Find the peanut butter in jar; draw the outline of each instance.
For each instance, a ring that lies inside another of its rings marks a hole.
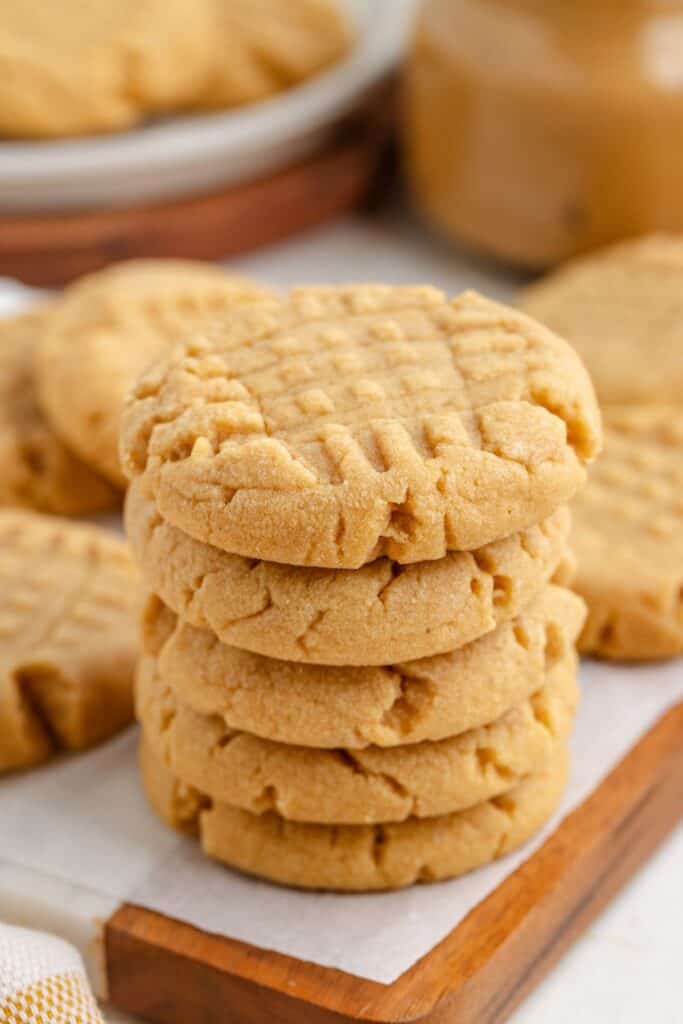
[[[556,264],[578,253],[623,237],[663,229],[683,232],[683,1],[663,0],[426,0],[421,10],[405,75],[403,129],[408,174],[420,207],[446,234],[512,263],[539,269]]]

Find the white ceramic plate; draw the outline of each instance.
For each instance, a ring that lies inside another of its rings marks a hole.
[[[57,141],[0,143],[0,211],[16,213],[112,206],[197,193],[221,185],[235,185],[275,171],[312,152],[334,123],[356,106],[361,98],[402,55],[417,0],[344,0],[357,28],[357,42],[349,56],[325,73],[270,100],[234,111],[168,118],[125,133]]]

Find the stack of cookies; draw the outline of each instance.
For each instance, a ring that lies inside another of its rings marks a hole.
[[[131,482],[126,507],[127,533],[149,589],[137,694],[144,785],[155,808],[172,825],[198,833],[206,853],[242,870],[291,885],[344,890],[386,889],[458,875],[521,845],[547,820],[561,797],[567,774],[567,747],[577,699],[575,641],[583,622],[583,602],[564,587],[570,573],[567,502],[575,495],[600,444],[599,415],[589,378],[570,347],[530,319],[470,292],[450,301],[431,287],[308,288],[240,307],[203,335],[190,338],[140,379],[123,415],[121,458]]]

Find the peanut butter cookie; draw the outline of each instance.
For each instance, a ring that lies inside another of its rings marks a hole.
[[[154,810],[172,826],[198,834],[205,853],[239,870],[294,887],[348,891],[386,890],[458,876],[486,864],[522,845],[545,824],[561,800],[568,774],[568,754],[565,747],[542,769],[506,793],[463,811],[437,817],[415,818],[392,824],[360,825],[326,825],[289,822],[273,812],[258,815],[214,801],[174,777],[144,741],[139,752],[143,783]]]
[[[176,109],[194,101],[204,86],[215,55],[214,13],[208,0],[61,0],[57,3],[30,3],[23,0],[3,0],[0,27],[0,134],[21,137],[53,137],[119,130],[135,124],[148,113]]]
[[[49,313],[47,309],[0,321],[0,505],[18,506],[61,515],[83,515],[105,510],[115,505],[117,500],[116,492],[104,479],[85,466],[57,437],[38,405],[33,367],[33,359]]]
[[[357,286],[297,289],[286,298],[239,309],[217,329],[189,341],[139,380],[123,416],[121,454],[129,478],[141,477],[164,519],[200,540],[244,556],[307,566],[354,569],[383,555],[402,563],[442,558],[449,550],[470,550],[541,521],[576,493],[601,442],[599,413],[588,376],[572,348],[534,321],[470,292],[452,301],[433,288]]]
[[[589,483],[575,504],[573,542],[579,562],[575,587],[588,603],[589,615],[579,644],[582,651],[618,659],[648,659],[668,657],[683,653],[683,406],[637,405],[605,409],[605,450],[589,476]]]
[[[269,658],[224,645],[212,634],[183,623],[155,597],[150,599],[144,617],[143,642],[146,653],[158,657],[159,674],[178,700],[200,714],[220,717],[227,727],[277,741],[311,747],[361,749],[371,745],[388,747],[445,738],[493,721],[543,687],[549,670],[573,648],[584,620],[584,606],[580,598],[561,587],[549,586],[530,607],[486,636],[450,653],[386,667],[345,667],[298,664]]]
[[[339,6],[330,0],[212,0],[216,19],[215,57],[207,83],[200,100],[200,105],[218,108],[240,105],[265,98],[308,79],[343,57],[351,44],[351,29]]]
[[[160,679],[154,658],[142,658],[137,681],[137,712],[147,741],[173,774],[215,800],[259,814],[272,810],[286,820],[333,824],[367,824],[435,816],[465,809],[508,791],[532,773],[543,768],[569,740],[578,698],[575,655],[571,651],[549,670],[546,684],[533,696],[510,709],[498,721],[447,739],[389,748],[370,747],[360,750],[321,750],[278,743],[228,729],[221,717],[202,715],[177,701],[172,690]]]
[[[474,640],[521,612],[552,578],[568,583],[573,565],[566,549],[570,515],[564,506],[537,525],[472,552],[451,552],[442,559],[404,566],[383,557],[356,570],[311,569],[250,560],[204,544],[164,521],[137,481],[133,482],[127,495],[125,516],[128,537],[149,588],[191,625],[214,632],[224,643],[269,656],[294,661],[344,665],[380,665],[447,652]]]
[[[137,650],[137,576],[126,546],[115,536],[103,530],[22,511],[0,511],[0,772],[34,764],[59,751],[84,749],[107,738],[133,720],[133,676]]]
[[[520,297],[520,307],[575,346],[591,374],[599,398],[602,404],[640,402],[679,402],[683,393],[683,236],[651,236],[609,248],[574,261],[526,290]]]
[[[203,330],[232,307],[269,294],[257,284],[227,274],[217,266],[198,262],[167,260],[136,260],[118,264],[80,279],[67,289],[50,316],[35,365],[42,408],[66,442],[87,462],[121,488],[125,483],[118,457],[119,424],[124,398],[142,372],[181,338]]]

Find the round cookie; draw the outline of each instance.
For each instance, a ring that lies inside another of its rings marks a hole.
[[[203,87],[213,60],[215,41],[213,10],[208,0],[90,0],[61,0],[57,3],[28,3],[23,0],[4,0],[0,25],[0,76],[4,85],[0,93],[0,134],[21,137],[56,137],[122,129],[131,126],[149,112],[176,109],[193,101]]]
[[[575,346],[591,374],[599,399],[603,404],[638,402],[679,402],[683,393],[683,236],[651,236],[609,248],[574,261],[526,290],[518,300],[522,308]]]
[[[125,397],[143,371],[188,333],[201,332],[233,307],[270,294],[265,289],[249,281],[229,275],[216,266],[199,262],[166,260],[136,260],[118,264],[84,277],[69,287],[54,308],[35,362],[40,401],[47,415],[68,445],[86,461],[120,487],[126,486],[118,455],[119,422]]]
[[[541,770],[504,794],[454,814],[381,825],[324,825],[289,822],[272,812],[259,815],[212,801],[174,777],[143,740],[139,753],[143,784],[153,808],[169,825],[198,833],[204,853],[242,871],[295,887],[349,891],[385,890],[458,876],[490,862],[522,845],[544,825],[559,805],[568,777],[568,754],[565,747]]]
[[[272,659],[224,645],[212,634],[181,622],[156,598],[150,599],[144,617],[143,644],[147,653],[158,657],[160,677],[173,691],[177,700],[201,714],[220,716],[227,727],[280,742],[320,748],[361,749],[370,745],[387,747],[446,738],[495,720],[545,685],[547,671],[573,647],[584,620],[583,601],[561,587],[549,586],[527,610],[482,638],[451,653],[387,667],[344,667],[298,664]]]
[[[199,714],[177,701],[171,689],[160,679],[154,657],[143,658],[138,671],[136,690],[137,713],[147,741],[174,775],[215,800],[258,814],[273,810],[286,820],[333,824],[367,824],[435,816],[462,810],[507,791],[532,773],[542,769],[568,741],[579,696],[576,674],[576,657],[570,652],[551,669],[542,689],[489,725],[440,741],[389,748],[369,747],[359,751],[314,749],[278,743],[228,729],[222,719]]]
[[[304,81],[342,58],[351,45],[350,27],[337,4],[331,0],[236,0],[212,0],[217,22],[215,60],[199,104],[211,108],[231,107],[259,100]]]
[[[342,665],[379,665],[433,655],[465,645],[521,612],[554,576],[564,582],[570,576],[566,545],[571,517],[564,506],[543,522],[472,552],[452,552],[441,559],[403,567],[383,557],[356,570],[316,569],[253,561],[204,544],[164,521],[137,481],[131,485],[126,501],[126,532],[148,587],[189,624],[212,631],[225,643],[282,660]]]
[[[137,575],[126,545],[108,531],[21,511],[0,511],[0,772],[40,762],[55,752],[79,750],[99,742],[118,731],[133,719],[133,677],[137,651]]]
[[[605,412],[605,451],[589,475],[589,482],[574,506],[573,544],[579,561],[575,587],[588,603],[589,615],[579,644],[582,651],[616,659],[651,659],[668,657],[683,653],[683,406],[638,405],[608,408]]]
[[[122,419],[121,456],[130,479],[141,475],[163,518],[198,539],[244,556],[291,564],[354,569],[383,555],[402,563],[441,558],[450,550],[471,550],[545,519],[579,489],[585,478],[584,462],[593,458],[600,444],[599,414],[588,376],[571,348],[532,320],[470,292],[450,302],[434,288],[367,286],[295,289],[286,300],[265,302],[238,310],[208,337],[196,337],[140,378]]]
[[[86,515],[113,507],[117,500],[116,493],[106,481],[88,468],[59,440],[44,417],[38,405],[33,369],[33,357],[50,310],[46,308],[0,321],[0,505],[25,507],[61,515]]]

